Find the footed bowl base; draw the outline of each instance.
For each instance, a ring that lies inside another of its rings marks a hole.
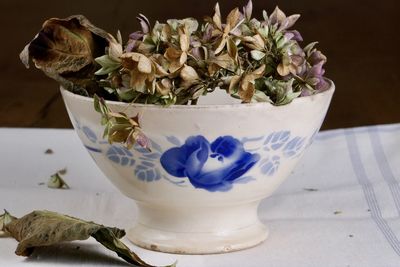
[[[215,232],[176,232],[154,229],[142,224],[138,223],[131,229],[128,231],[127,236],[131,242],[143,248],[155,251],[178,254],[212,254],[232,252],[256,246],[264,241],[268,236],[268,230],[260,221],[250,226],[235,230]]]

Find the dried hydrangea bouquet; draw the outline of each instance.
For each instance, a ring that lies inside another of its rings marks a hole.
[[[277,7],[269,16],[263,11],[261,20],[252,17],[252,5],[251,0],[242,10],[234,9],[223,19],[217,3],[213,17],[206,17],[202,22],[192,18],[170,20],[152,25],[144,15],[138,15],[142,30],[131,34],[125,46],[119,33],[116,38],[93,25],[83,16],[47,20],[39,34],[22,50],[21,59],[27,67],[31,58],[36,67],[61,84],[61,91],[72,122],[84,145],[102,171],[125,195],[136,200],[139,212],[136,223],[128,235],[131,241],[140,246],[154,250],[177,253],[218,253],[242,249],[257,245],[267,238],[268,232],[257,216],[257,208],[261,200],[270,195],[289,174],[318,131],[326,114],[334,89],[333,82],[323,77],[326,57],[315,48],[316,42],[303,46],[301,34],[292,27],[300,15],[287,16]]]

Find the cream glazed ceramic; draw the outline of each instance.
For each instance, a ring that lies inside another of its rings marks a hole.
[[[330,89],[316,95],[298,98],[288,105],[276,106],[266,103],[243,104],[233,103],[233,98],[218,94],[205,97],[200,105],[163,107],[154,105],[130,104],[115,102],[107,102],[112,111],[122,111],[133,117],[138,114],[143,131],[151,141],[151,152],[138,147],[128,150],[118,144],[110,144],[102,138],[103,128],[100,124],[100,115],[93,109],[93,99],[73,94],[63,89],[61,91],[72,122],[82,142],[101,170],[122,193],[136,201],[139,212],[135,225],[128,233],[128,237],[134,244],[153,250],[172,253],[195,254],[220,253],[238,250],[254,246],[264,241],[268,235],[268,229],[258,220],[257,207],[262,199],[269,196],[291,172],[306,148],[310,145],[324,118],[334,91],[334,85],[331,81]],[[207,98],[222,105],[206,104]]]

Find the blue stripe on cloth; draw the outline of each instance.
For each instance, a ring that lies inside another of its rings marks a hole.
[[[400,214],[400,188],[399,183],[396,179],[391,169],[384,151],[379,133],[379,128],[375,127],[369,127],[369,135],[376,161],[380,171],[384,179],[387,183],[389,188],[397,210],[399,216]]]
[[[393,231],[390,227],[386,220],[382,217],[382,213],[378,204],[375,192],[373,186],[369,180],[361,159],[360,153],[355,134],[351,129],[346,131],[346,138],[349,154],[354,172],[360,185],[361,185],[366,201],[368,206],[371,211],[371,216],[373,220],[388,242],[395,252],[400,256],[400,243],[398,239]]]

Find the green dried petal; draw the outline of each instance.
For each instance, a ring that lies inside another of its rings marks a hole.
[[[271,103],[272,102],[269,96],[267,96],[264,92],[257,90],[256,90],[252,98],[251,102],[267,102]]]
[[[108,55],[103,55],[105,56],[98,57],[95,59],[98,64],[100,64],[101,68],[93,74],[100,75],[105,75],[110,73],[116,70],[121,67],[121,62],[115,61]]]
[[[258,50],[252,50],[250,53],[252,58],[255,60],[259,61],[260,60],[264,58],[265,57],[265,53]]]

